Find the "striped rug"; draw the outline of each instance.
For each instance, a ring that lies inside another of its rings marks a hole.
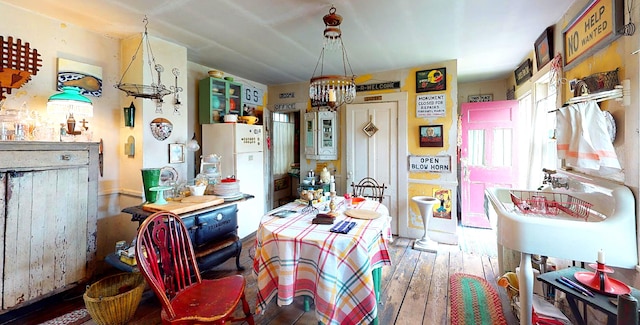
[[[492,286],[484,279],[473,275],[460,273],[456,273],[450,276],[450,295],[451,317],[451,325],[507,325],[503,312],[501,302],[498,294]]]

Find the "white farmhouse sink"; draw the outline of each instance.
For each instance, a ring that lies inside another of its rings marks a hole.
[[[634,268],[638,263],[638,255],[636,233],[635,199],[629,188],[616,182],[565,173],[563,176],[569,178],[569,189],[545,189],[542,193],[560,193],[567,194],[592,204],[591,212],[586,219],[574,217],[562,212],[557,215],[549,215],[534,213],[524,213],[513,204],[510,193],[519,191],[507,188],[489,188],[485,190],[485,200],[490,202],[497,216],[497,230],[498,256],[501,271],[503,273],[501,255],[503,247],[521,252],[520,267],[520,277],[521,324],[531,324],[531,306],[533,287],[533,279],[531,261],[532,254],[591,263],[596,261],[599,249],[606,253],[605,263],[610,266],[626,268]]]

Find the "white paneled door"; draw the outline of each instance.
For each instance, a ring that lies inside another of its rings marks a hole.
[[[388,207],[389,212],[393,219],[391,224],[393,233],[398,234],[398,203],[397,186],[398,182],[397,175],[398,166],[397,147],[398,140],[397,133],[398,102],[382,102],[378,103],[350,104],[346,106],[346,150],[347,174],[345,191],[352,192],[351,182],[356,182],[367,176],[375,178],[379,183],[384,183],[387,187],[384,194],[383,204]]]

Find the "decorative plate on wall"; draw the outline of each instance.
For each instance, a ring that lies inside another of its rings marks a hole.
[[[162,141],[168,138],[171,134],[173,126],[171,122],[164,118],[156,118],[150,123],[151,131],[153,135],[157,140]]]
[[[161,169],[160,180],[161,184],[164,184],[169,185],[167,184],[178,182],[179,178],[179,175],[176,169],[170,166],[166,166],[162,168]]]

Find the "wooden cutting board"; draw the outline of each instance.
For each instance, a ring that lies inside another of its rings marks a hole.
[[[381,216],[381,214],[375,211],[362,209],[350,209],[345,211],[345,215],[346,215],[353,218],[369,220],[374,219],[376,219]]]
[[[213,195],[204,195],[200,196],[190,196],[186,197],[181,200],[182,203],[200,203],[214,201],[220,199],[220,197]]]
[[[168,201],[168,203],[163,205],[153,204],[146,204],[142,206],[143,210],[151,212],[166,211],[172,212],[176,214],[180,214],[190,212],[201,209],[217,205],[223,203],[225,199],[210,195],[206,195],[204,196],[190,196],[183,199],[180,202],[176,201]]]

